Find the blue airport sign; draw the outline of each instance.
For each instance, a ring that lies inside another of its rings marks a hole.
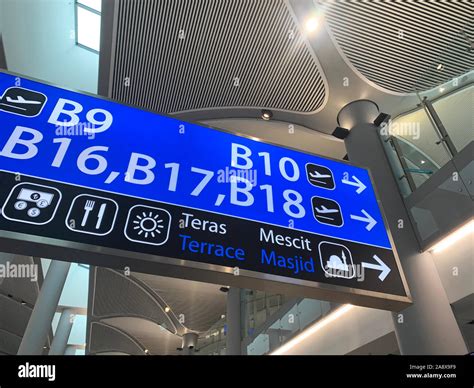
[[[325,158],[109,101],[0,72],[0,167],[2,183],[0,197],[2,209],[1,230],[74,242],[233,268],[299,280],[391,295],[401,302],[407,302],[407,288],[391,243],[368,170],[341,161]]]

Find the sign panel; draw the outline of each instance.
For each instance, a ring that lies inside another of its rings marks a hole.
[[[388,235],[368,171],[344,162],[328,159],[145,111],[0,72],[0,205],[2,209],[0,224],[5,239],[29,240],[23,234],[46,247],[66,246],[65,242],[81,244],[81,251],[96,251],[100,246],[104,255],[113,256],[107,248],[114,249],[120,257],[133,257],[132,253],[142,253],[147,260],[181,266],[176,275],[186,269],[199,267],[216,273],[215,282],[222,283],[219,273],[231,274],[234,283],[243,287],[242,279],[255,279],[252,285],[258,288],[269,282],[287,286],[299,284],[298,293],[350,301],[349,295],[359,295],[354,302],[369,305],[377,299],[377,306],[391,308],[403,306],[409,302],[406,285]],[[115,266],[115,262],[108,260],[100,265]],[[88,261],[75,255],[71,260]],[[384,299],[395,303],[384,304]]]

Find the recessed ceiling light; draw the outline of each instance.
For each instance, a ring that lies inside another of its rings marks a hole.
[[[308,19],[305,24],[305,28],[306,32],[311,33],[312,33],[318,29],[319,25],[319,21],[316,17],[312,17]]]
[[[166,314],[167,313],[171,310],[169,306],[166,306],[165,309]]]
[[[262,114],[261,116],[263,120],[268,121],[273,117],[273,113],[269,110],[262,110]]]
[[[444,69],[444,65],[441,63],[437,65],[437,69],[438,71],[442,71]]]
[[[144,351],[145,354],[148,354],[149,352],[148,348],[147,350],[146,348]]]
[[[423,160],[421,160],[421,164],[424,164],[426,162]]]
[[[441,93],[445,91],[445,88],[444,87],[440,87],[439,90]]]

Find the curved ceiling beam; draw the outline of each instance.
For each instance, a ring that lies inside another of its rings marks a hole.
[[[95,267],[92,313],[93,317],[124,316],[122,315],[138,316],[155,322],[160,325],[164,326],[171,331],[177,332],[178,330],[175,324],[164,310],[161,300],[158,297],[152,290],[131,276],[126,276],[120,272],[112,269]],[[130,293],[133,289],[136,293],[135,298],[131,299]],[[126,295],[122,297],[118,297],[118,293],[126,291]],[[159,316],[164,321],[160,321],[156,315],[156,311],[160,312]],[[109,295],[111,291],[114,295]],[[116,303],[113,306],[111,302]],[[112,283],[113,287],[109,287]],[[150,302],[150,306],[146,305]]]
[[[178,334],[183,335],[188,332],[203,333],[218,320],[225,313],[226,307],[226,296],[220,289],[221,285],[209,284],[195,281],[166,278],[165,277],[135,273],[133,275],[138,278],[145,284],[149,286],[156,294],[160,296],[169,308],[172,319],[176,319],[182,330],[178,330]]]
[[[146,349],[145,353],[150,354],[178,354],[177,350],[182,344],[182,337],[171,333],[154,322],[142,318],[122,317],[116,317],[103,320],[101,322],[114,327],[126,333],[136,340]]]
[[[136,277],[137,276],[130,275],[130,277],[135,283],[140,285],[144,289],[146,289],[149,294],[152,295],[159,304],[161,309],[163,312],[173,324],[175,329],[175,334],[182,335],[188,330],[180,321],[176,314],[166,301],[152,288],[150,287],[144,282]],[[169,309],[169,311],[165,310]]]
[[[136,355],[140,355],[145,354],[145,347],[135,338],[126,332],[116,327],[100,322],[92,322],[90,329],[90,339],[87,345],[90,354],[93,354],[103,352],[114,352],[118,351]],[[119,344],[132,346],[130,350],[121,349]],[[110,347],[107,346],[107,336],[109,336]]]

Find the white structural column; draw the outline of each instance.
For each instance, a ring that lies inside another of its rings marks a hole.
[[[226,339],[226,355],[241,355],[241,292],[240,288],[231,287],[227,294],[227,303],[226,322],[227,326]]]
[[[198,340],[198,335],[199,334],[190,332],[183,335],[182,347],[183,349],[183,355],[194,355],[196,348]]]
[[[51,329],[51,324],[59,302],[60,298],[68,273],[70,266],[70,262],[65,262],[52,260],[42,286],[23,337],[18,351],[18,355],[39,355],[43,353],[43,347],[47,339],[48,334]]]
[[[62,313],[56,329],[49,353],[49,355],[64,355],[65,353],[69,337],[73,326],[75,314],[72,309],[65,309]]]
[[[413,300],[413,305],[398,313],[393,314],[395,330],[401,354],[430,354],[434,355],[447,354],[467,354],[467,348],[453,313],[430,252],[420,252],[418,243],[396,181],[393,175],[380,138],[373,121],[379,112],[375,103],[367,100],[359,100],[346,105],[340,112],[338,118],[339,125],[350,130],[345,143],[350,162],[369,168],[385,212],[402,265]],[[403,220],[403,227],[399,229],[399,220]]]

